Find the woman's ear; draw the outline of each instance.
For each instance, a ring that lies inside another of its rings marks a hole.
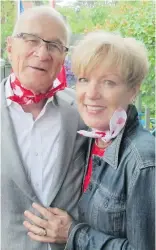
[[[134,88],[133,86],[132,92],[131,103],[135,103],[136,99],[137,96],[140,90],[140,88],[141,84],[137,84]]]

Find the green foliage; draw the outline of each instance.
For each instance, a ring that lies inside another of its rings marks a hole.
[[[150,66],[148,76],[142,86],[142,106],[149,106],[150,110],[154,112],[154,102],[155,94],[154,96],[155,88],[155,80],[154,82],[155,76],[154,72],[155,56],[155,28],[154,23],[155,19],[154,12],[154,3],[151,1],[134,1],[132,2],[120,2],[112,11],[105,21],[103,27],[105,30],[112,31],[116,30],[120,32],[124,36],[131,36],[143,42],[148,50],[148,54]]]
[[[120,32],[123,36],[134,37],[139,40],[143,42],[146,46],[148,50],[149,61],[150,65],[149,72],[148,76],[142,86],[142,106],[148,106],[154,114],[154,107],[155,97],[154,93],[155,77],[154,71],[155,57],[155,28],[154,23],[155,19],[154,12],[154,1],[120,1],[114,6],[105,6],[98,4],[92,8],[82,7],[79,13],[77,13],[72,9],[65,8],[63,9],[60,8],[59,11],[66,16],[68,21],[71,26],[73,33],[87,33],[92,31],[99,30],[115,31]]]
[[[100,7],[102,6],[97,6],[97,7],[92,9],[92,11],[90,11],[90,17],[92,22],[94,26],[100,25],[101,26],[103,25],[104,21],[107,17],[109,13],[110,7],[108,6],[102,7],[104,6]]]
[[[66,17],[66,18],[69,23],[73,33],[76,34],[80,33],[84,33],[84,30],[88,28],[86,27],[92,27],[92,22],[90,18],[90,14],[89,13],[88,8],[82,7],[79,12],[76,12],[74,8],[65,8],[57,7],[57,9],[62,15]]]
[[[124,36],[131,36],[136,38],[144,42],[148,50],[150,66],[148,77],[142,86],[142,104],[148,106],[150,110],[154,112],[154,80],[155,76],[154,71],[155,57],[155,35],[154,37],[155,32],[154,19],[155,21],[154,10],[155,10],[154,1],[143,0],[137,1],[118,1],[117,4],[111,6],[107,5],[103,5],[102,1],[98,0],[92,8],[86,6],[86,0],[81,6],[79,11],[76,11],[75,7],[65,7],[61,8],[56,5],[57,9],[61,14],[65,16],[71,27],[73,34],[82,34],[87,33],[91,31],[98,30],[102,29],[110,31],[118,31]],[[4,54],[6,37],[12,33],[12,32],[16,17],[16,9],[15,2],[10,0],[10,1],[1,1],[1,6],[2,10],[1,13],[1,43],[2,47],[1,51],[1,55],[3,58],[7,56]],[[43,0],[41,1],[37,1],[43,4],[48,4],[48,0]]]
[[[98,29],[103,25],[104,21],[104,19],[108,16],[109,10],[111,8],[107,7],[104,8],[98,5],[96,7],[92,8],[87,7],[85,6],[81,6],[80,11],[77,12],[75,8],[71,7],[65,8],[57,7],[57,10],[64,16],[65,16],[68,22],[69,23],[73,33],[76,34],[82,33],[86,33],[96,28],[97,29]]]
[[[1,4],[1,56],[4,58],[6,58],[6,54],[5,50],[6,46],[6,38],[12,33],[16,18],[16,8],[15,4],[17,4],[13,1],[2,1]]]

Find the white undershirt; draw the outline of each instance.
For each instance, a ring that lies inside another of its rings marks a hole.
[[[52,184],[55,177],[55,166],[58,153],[59,144],[60,124],[60,114],[58,110],[53,101],[53,98],[49,98],[47,102],[39,115],[34,122],[32,114],[24,112],[20,105],[14,102],[7,98],[7,103],[10,114],[12,119],[19,148],[20,153],[24,163],[29,180],[38,198],[44,206],[47,206],[47,198]],[[6,94],[6,98],[12,95],[12,90],[10,86],[10,79],[8,79],[5,88]]]

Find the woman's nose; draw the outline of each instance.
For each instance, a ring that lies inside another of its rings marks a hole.
[[[94,83],[90,83],[87,87],[86,92],[87,97],[91,99],[98,99],[100,96],[100,90],[96,83],[92,82]]]

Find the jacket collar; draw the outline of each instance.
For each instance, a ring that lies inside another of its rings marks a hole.
[[[117,169],[119,161],[119,155],[120,147],[123,138],[128,136],[131,134],[135,127],[137,127],[139,124],[138,114],[135,106],[133,105],[129,105],[127,112],[127,119],[125,127],[123,128],[119,134],[113,141],[109,147],[107,148],[103,157],[103,160],[113,167],[113,168]]]

